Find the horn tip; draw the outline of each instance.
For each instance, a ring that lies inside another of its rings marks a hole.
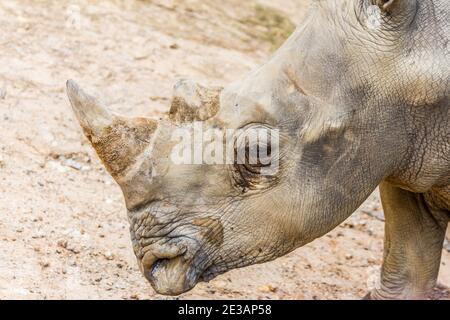
[[[79,90],[79,86],[78,85],[74,80],[70,79],[66,81],[66,87],[68,92],[71,93],[77,92]]]
[[[66,82],[67,94],[72,105],[75,109],[81,109],[79,108],[85,109],[88,107],[93,108],[93,105],[96,99],[92,96],[88,94],[83,90],[81,88],[74,80],[69,80]]]

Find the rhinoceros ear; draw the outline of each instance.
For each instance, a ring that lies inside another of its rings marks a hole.
[[[389,11],[389,10],[393,5],[395,2],[399,2],[395,0],[376,0],[376,4],[384,11]]]
[[[206,88],[190,80],[179,80],[174,87],[174,91],[173,98],[169,114],[171,120],[177,122],[183,122],[204,121],[216,115],[220,107],[220,93],[223,88]]]
[[[376,4],[379,6],[382,11],[388,13],[392,13],[396,10],[402,11],[406,10],[412,6],[412,5],[416,6],[416,0],[376,0]]]

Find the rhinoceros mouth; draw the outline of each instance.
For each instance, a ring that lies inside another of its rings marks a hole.
[[[191,259],[187,259],[184,254],[173,258],[155,259],[150,266],[144,267],[143,270],[144,275],[157,293],[165,295],[174,296],[187,292],[194,288],[197,283],[203,281],[203,274],[207,267],[207,266],[202,267],[195,261],[199,261],[198,257]],[[204,261],[206,259],[200,259]]]

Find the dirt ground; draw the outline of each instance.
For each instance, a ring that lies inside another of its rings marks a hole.
[[[301,19],[308,1],[296,0],[157,0],[153,1],[115,0],[96,1],[2,0],[0,7],[0,299],[150,299],[165,298],[157,295],[139,272],[131,246],[124,204],[120,190],[102,168],[96,156],[81,133],[69,106],[64,87],[65,81],[71,78],[98,93],[111,109],[126,115],[160,116],[167,111],[173,83],[180,78],[191,78],[205,84],[223,85],[244,75],[247,71],[264,62]],[[355,214],[333,232],[309,245],[273,262],[232,271],[208,283],[201,284],[180,298],[207,299],[229,298],[250,299],[360,299],[376,282],[382,257],[383,232],[382,212],[376,192]],[[444,250],[440,278],[440,284],[450,286],[450,253]]]

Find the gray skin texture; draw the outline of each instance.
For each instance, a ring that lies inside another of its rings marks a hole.
[[[326,234],[346,219],[380,185],[386,220],[385,256],[381,274],[381,285],[366,296],[372,299],[423,299],[435,285],[439,269],[442,246],[450,216],[450,154],[449,63],[450,5],[449,0],[323,0],[312,3],[309,17],[267,63],[242,79],[224,88],[208,89],[186,80],[177,83],[170,113],[166,120],[129,119],[111,114],[96,100],[85,93],[71,80],[67,85],[70,101],[85,133],[108,170],[122,188],[127,206],[133,245],[141,270],[157,292],[168,295],[178,295],[191,289],[200,281],[206,281],[231,269],[273,260]],[[172,132],[197,120],[202,121],[204,128],[235,129],[262,125],[280,130],[280,169],[274,177],[261,176],[251,165],[175,165],[169,158]],[[371,28],[367,23],[374,8],[379,8],[381,19],[378,28]]]

